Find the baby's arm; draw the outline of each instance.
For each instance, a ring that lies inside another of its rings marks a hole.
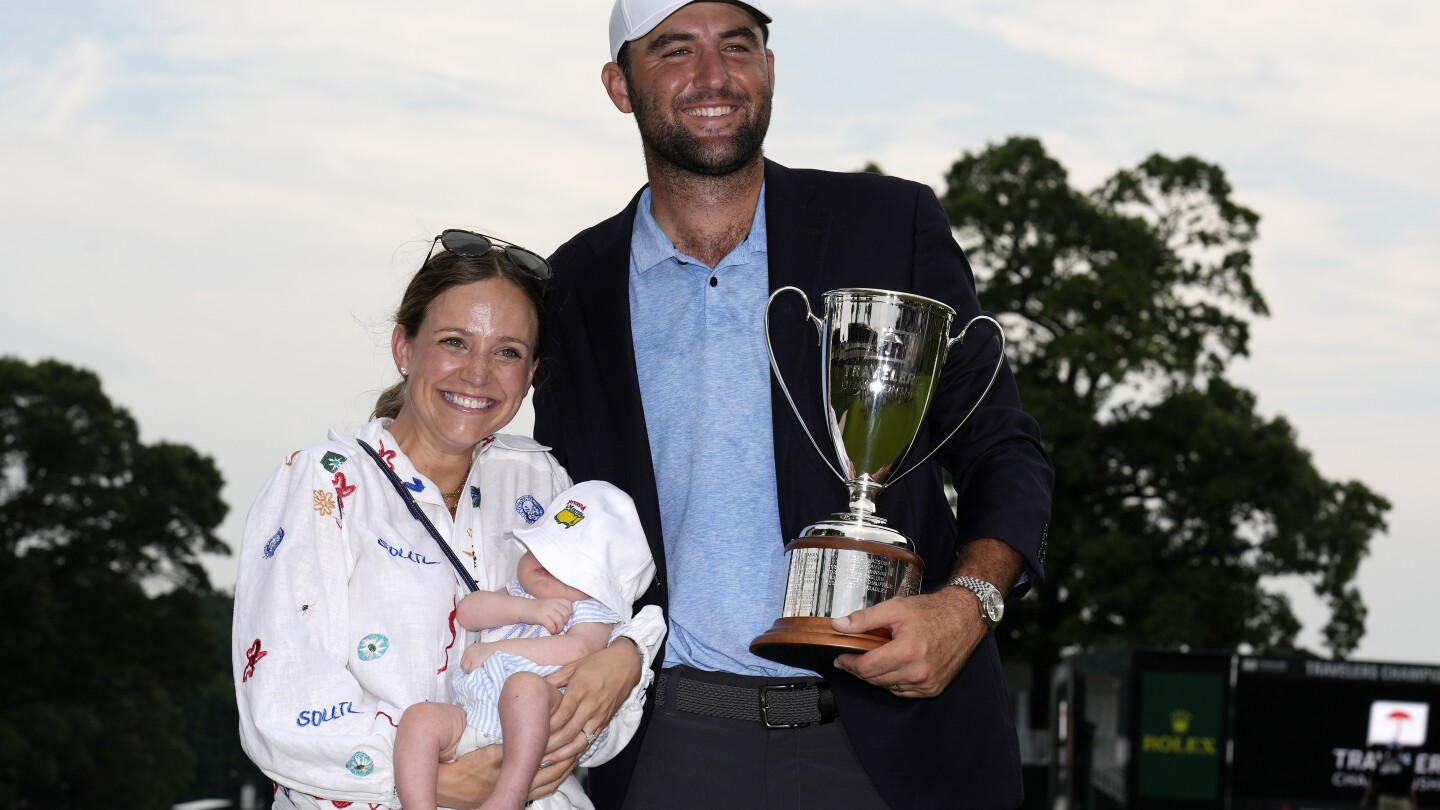
[[[469,672],[481,665],[492,653],[502,651],[521,656],[539,665],[563,665],[571,663],[605,647],[614,625],[601,622],[583,622],[574,625],[562,635],[524,639],[510,639],[472,644],[466,651],[463,663],[465,671]]]
[[[468,630],[475,631],[522,622],[543,626],[553,634],[559,634],[570,615],[572,602],[562,599],[534,599],[510,595],[505,590],[495,591],[477,591],[466,595],[457,605],[457,621]]]

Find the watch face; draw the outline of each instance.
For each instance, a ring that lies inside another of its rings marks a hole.
[[[992,591],[982,601],[982,605],[989,620],[993,623],[999,622],[1003,615],[1004,609],[1003,601],[999,598],[998,594]]]

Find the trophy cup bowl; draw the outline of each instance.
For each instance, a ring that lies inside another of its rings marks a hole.
[[[875,513],[874,498],[905,473],[894,474],[923,425],[948,352],[978,319],[1000,326],[987,316],[978,316],[954,339],[948,334],[956,313],[947,305],[921,296],[884,290],[851,288],[823,293],[825,319],[815,317],[806,298],[807,318],[816,325],[820,335],[822,388],[827,406],[827,428],[840,469],[834,466],[811,434],[809,439],[849,490],[849,509],[809,526],[784,547],[789,558],[787,583],[780,617],[749,645],[754,654],[789,665],[823,672],[839,653],[865,653],[890,640],[887,631],[845,635],[832,629],[832,619],[896,597],[917,595],[924,566],[912,542]],[[769,309],[784,292],[805,293],[791,286],[773,292],[766,308],[766,338],[773,370],[793,410],[800,415],[777,364],[769,334]],[[1003,361],[1003,345],[991,383]]]

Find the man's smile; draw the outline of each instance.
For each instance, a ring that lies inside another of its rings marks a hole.
[[[735,106],[716,106],[714,107],[703,107],[685,110],[684,114],[694,117],[717,117],[727,115],[740,109]]]

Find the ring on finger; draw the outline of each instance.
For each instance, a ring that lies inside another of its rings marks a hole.
[[[584,734],[586,741],[587,745],[592,745],[598,737],[600,735],[596,732],[585,731]]]

